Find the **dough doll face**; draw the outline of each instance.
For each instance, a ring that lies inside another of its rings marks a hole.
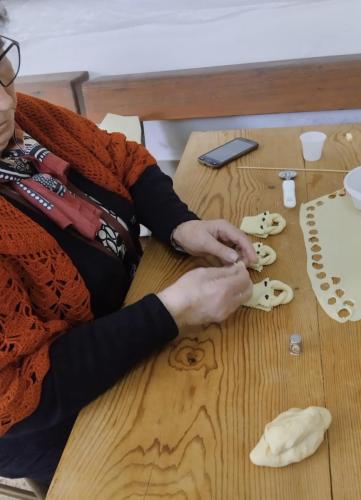
[[[253,235],[264,238],[268,237],[268,235],[274,235],[280,233],[286,226],[286,221],[280,214],[276,213],[271,213],[267,211],[262,213],[255,216],[248,216],[244,218],[240,227],[241,230],[248,234]]]
[[[243,305],[263,310],[270,311],[276,306],[289,303],[293,298],[294,295],[292,289],[286,284],[280,281],[267,278],[261,282],[253,285],[253,293],[251,299]]]
[[[249,267],[258,271],[262,271],[263,266],[272,264],[276,261],[277,255],[275,251],[271,247],[264,244],[260,242],[252,243],[258,257],[257,263],[249,265]]]

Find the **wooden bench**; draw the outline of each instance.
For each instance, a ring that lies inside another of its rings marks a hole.
[[[98,123],[107,112],[123,115],[137,115],[142,120],[175,120],[180,119],[297,112],[348,109],[356,109],[360,107],[361,99],[361,54],[269,62],[163,72],[105,77],[87,81],[82,85],[86,116]]]
[[[33,75],[18,77],[16,81],[16,90],[20,92],[44,99],[54,104],[60,105],[84,115],[84,105],[81,86],[87,80],[89,75],[87,71],[80,71],[78,72],[72,72],[37,75]]]

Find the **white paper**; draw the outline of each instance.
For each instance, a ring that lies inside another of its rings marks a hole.
[[[141,143],[141,126],[139,118],[136,116],[123,116],[111,113],[107,113],[105,117],[102,122],[98,125],[100,129],[105,130],[109,132],[120,132],[126,135],[127,140],[136,142]]]

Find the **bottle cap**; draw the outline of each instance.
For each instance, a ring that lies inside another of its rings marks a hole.
[[[292,334],[289,338],[289,353],[293,355],[300,355],[302,352],[302,338],[300,334]]]

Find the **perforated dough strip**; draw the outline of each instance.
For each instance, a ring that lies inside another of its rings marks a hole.
[[[307,256],[307,270],[311,281],[312,287],[321,306],[329,316],[339,322],[361,320],[361,292],[360,279],[358,271],[361,252],[361,212],[355,209],[349,196],[345,194],[344,189],[301,205],[300,212],[300,224],[303,231]]]

